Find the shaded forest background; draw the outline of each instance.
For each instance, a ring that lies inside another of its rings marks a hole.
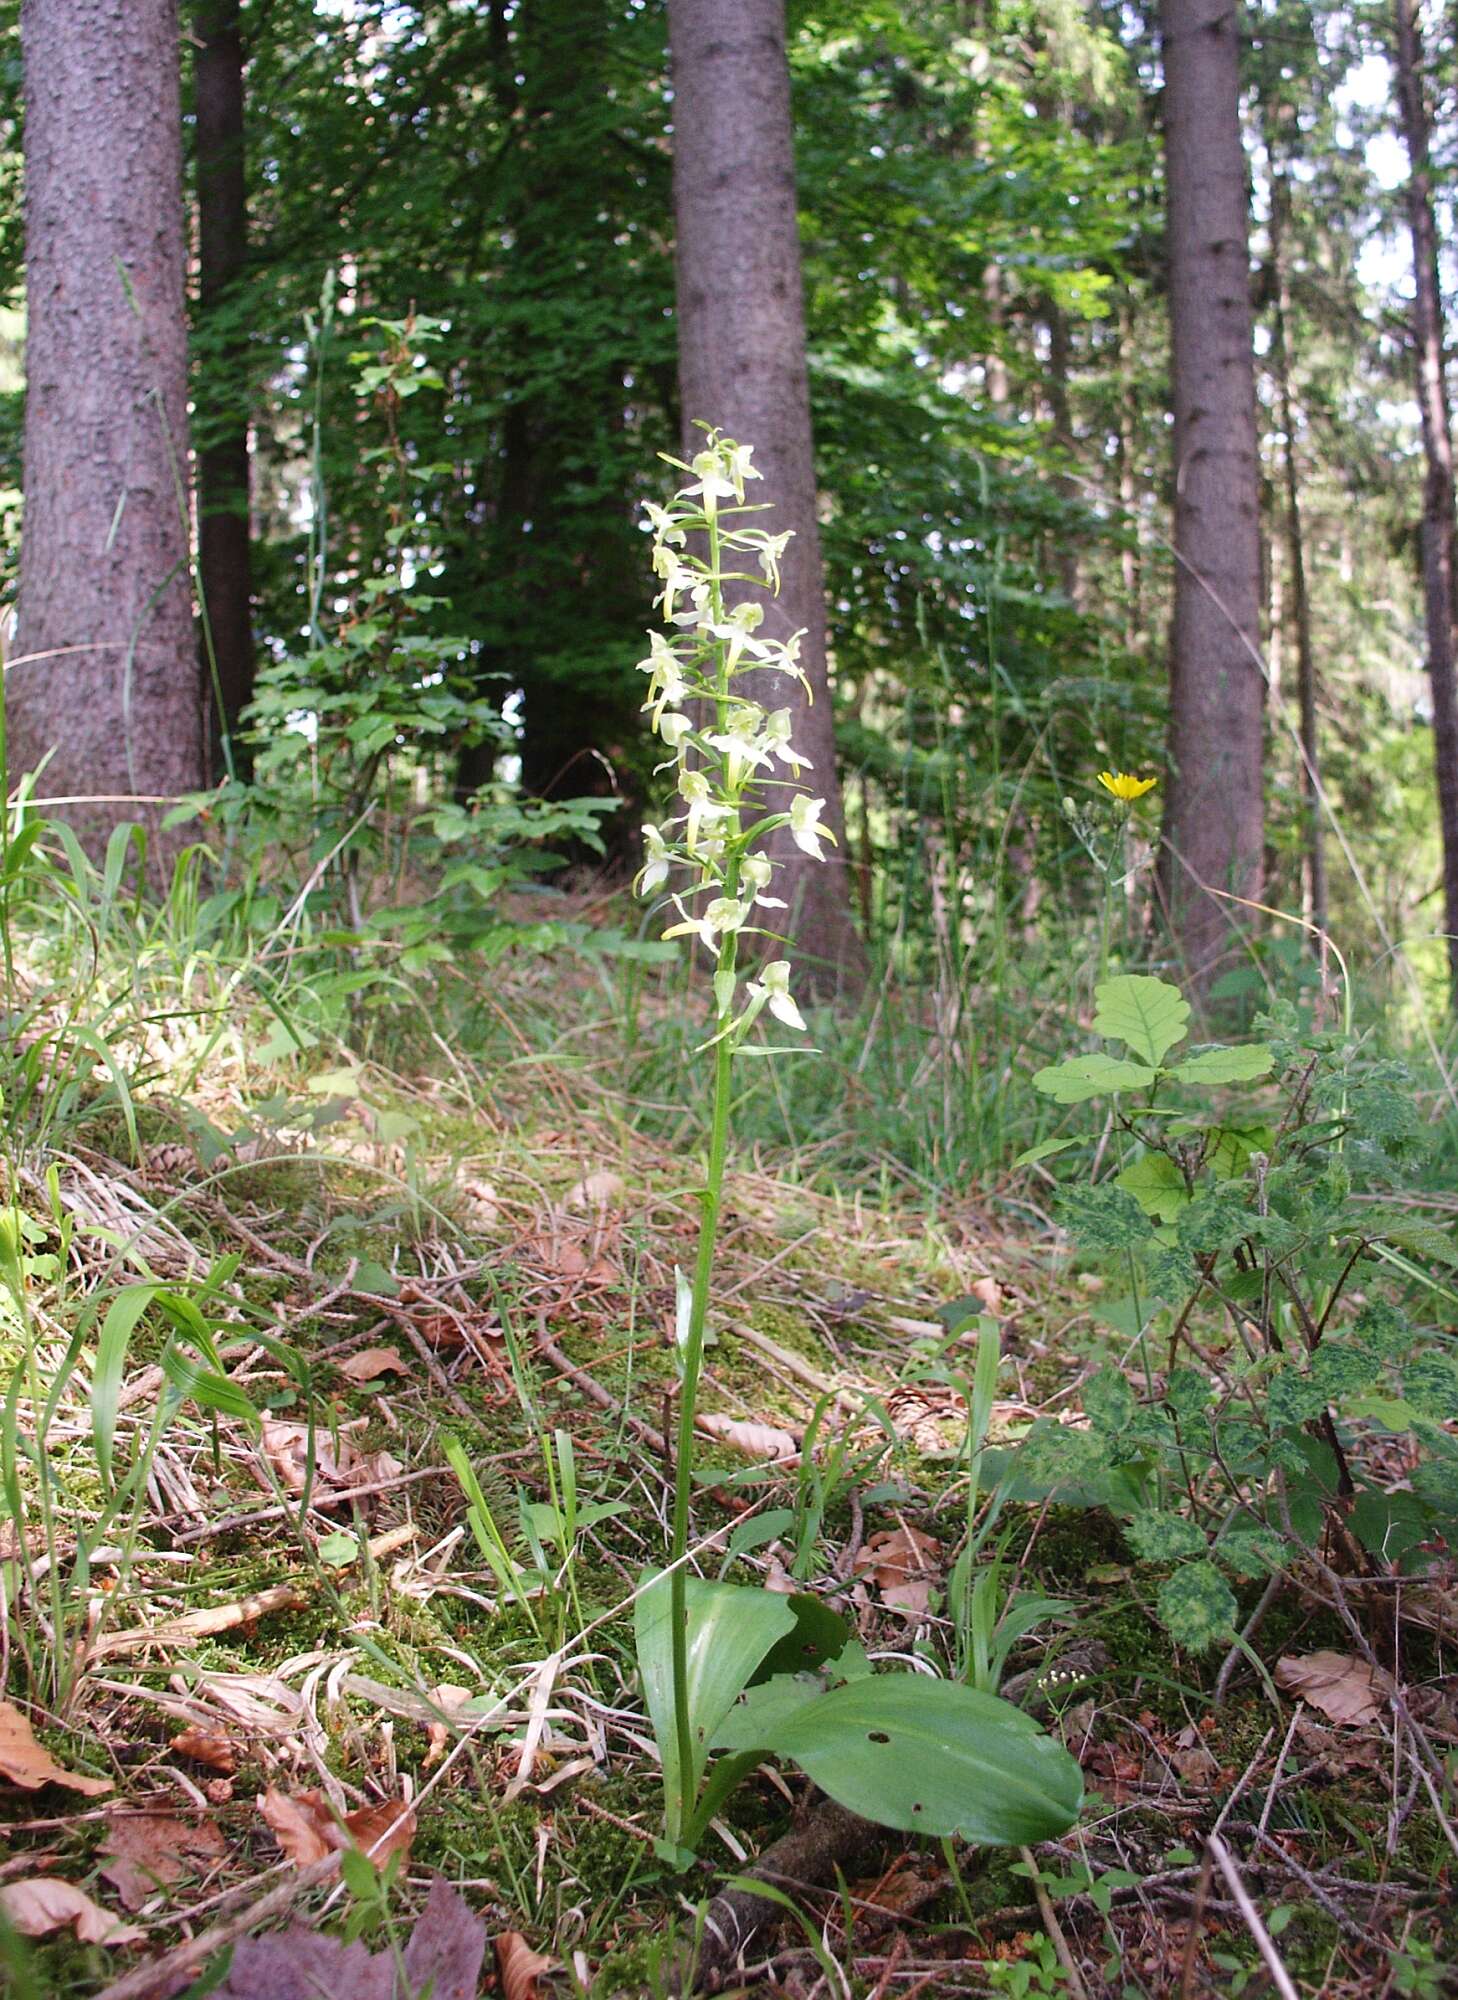
[[[652,786],[635,673],[654,583],[636,516],[690,416],[679,404],[674,308],[671,99],[661,7],[578,0],[459,7],[208,0],[187,11],[183,80],[191,241],[192,387],[203,584],[239,774],[276,781],[298,761],[281,725],[325,699],[356,750],[379,722],[368,791],[399,752],[445,798],[489,781],[545,797],[618,796],[604,835],[622,857]],[[1063,924],[1099,903],[1063,799],[1085,800],[1096,770],[1162,767],[1173,577],[1167,273],[1157,21],[1141,6],[1046,1],[887,5],[830,3],[788,12],[809,360],[839,744],[856,910],[874,951],[925,958],[960,925],[1056,953]],[[1264,4],[1243,11],[1241,54],[1261,459],[1261,643],[1267,667],[1265,902],[1306,917],[1329,895],[1332,934],[1398,991],[1399,943],[1437,994],[1443,929],[1418,547],[1422,470],[1409,315],[1405,180],[1385,7]],[[1323,782],[1361,877],[1341,854],[1314,886],[1297,732],[1305,657]],[[1451,193],[1453,49],[1440,20],[1426,60],[1441,237]],[[18,303],[23,261],[16,9],[11,10],[4,274]],[[308,842],[339,838],[333,814],[360,810],[360,757],[326,758]],[[18,494],[21,390],[13,374],[4,437],[12,510]],[[262,749],[235,725],[251,690]]]

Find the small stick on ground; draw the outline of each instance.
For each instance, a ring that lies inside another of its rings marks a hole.
[[[1282,2000],[1299,2000],[1299,1996],[1267,1930],[1246,1889],[1227,1847],[1219,1835],[1211,1835],[1207,1844],[1209,1853],[1224,1879]]]
[[[1028,1872],[1046,1934],[1051,1941],[1067,1979],[1068,1989],[1074,2000],[1089,2000],[1088,1991],[1044,1883],[1035,1856],[1030,1848],[1023,1846],[1018,1850]]]

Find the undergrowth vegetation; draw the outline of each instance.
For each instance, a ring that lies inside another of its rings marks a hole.
[[[611,801],[526,801],[506,770],[467,799],[447,798],[428,740],[450,649],[402,650],[416,607],[394,571],[266,679],[251,777],[180,811],[162,849],[124,826],[97,861],[17,793],[0,836],[5,1204],[0,1212],[0,1779],[14,1796],[0,1952],[17,1993],[256,1992],[272,1918],[306,1909],[310,1952],[393,1951],[409,1970],[423,1938],[495,1932],[503,1991],[668,1994],[753,1974],[787,1991],[1183,1994],[1202,1990],[1441,1991],[1453,1836],[1452,1550],[1458,1506],[1452,1079],[1415,981],[1377,1007],[1331,949],[1257,947],[1217,996],[1227,1031],[1213,1041],[1139,923],[1148,779],[1104,771],[1061,811],[1090,883],[1057,932],[1019,917],[1001,836],[988,887],[889,943],[857,1009],[828,1004],[788,961],[740,946],[776,923],[774,832],[817,854],[828,838],[784,712],[757,703],[752,674],[795,662],[724,585],[746,555],[772,589],[784,539],[742,519],[751,455],[712,435],[654,536],[667,627],[642,664],[672,779],[636,886],[669,904],[668,940],[601,859]],[[410,329],[385,327],[384,381],[428,392]]]
[[[325,1934],[403,1941],[437,1870],[500,1931],[550,1955],[557,1991],[667,1993],[731,1933],[785,1990],[885,1991],[898,1974],[947,1992],[1169,1993],[1193,1976],[1253,1992],[1267,1973],[1239,1899],[1258,1896],[1264,1941],[1306,1990],[1439,1992],[1450,1947],[1438,1884],[1452,1865],[1451,1546],[1455,1500],[1451,1091],[1440,1047],[1364,1023],[1360,987],[1304,974],[1246,1003],[1247,1030],[1196,1046],[1178,986],[1129,965],[1131,940],[1095,906],[1051,970],[1005,936],[995,993],[960,961],[928,988],[891,962],[855,1017],[802,999],[814,1052],[738,1064],[690,1456],[675,1452],[679,1352],[712,1108],[694,1055],[730,1002],[585,868],[552,887],[531,866],[543,824],[513,807],[474,950],[451,942],[452,864],[430,840],[363,858],[352,893],[338,853],[289,858],[268,818],[209,826],[153,896],[139,833],[89,863],[64,826],[12,811],[4,851],[6,1205],[0,1234],[3,1778],[14,1801],[5,1882],[49,1882],[80,1898],[61,1942],[2,1945],[16,1992],[123,1995],[139,1944],[203,1986],[272,1890]],[[950,1833],[814,1846],[826,1812],[794,1769],[845,1786],[796,1736],[793,1708],[823,1686],[970,1689],[1081,1768],[1086,1801],[1067,1831],[979,1822],[964,1788],[949,1787]],[[773,1716],[715,1725],[733,1773],[662,1822],[654,1732],[672,1770],[672,1664],[646,1661],[640,1581],[671,1553],[675,1462],[698,1604],[764,1603]],[[402,851],[423,951],[346,920],[393,895]],[[789,1828],[795,1882],[747,1905],[729,1882]],[[1125,857],[1135,806],[1091,787],[1079,813]]]

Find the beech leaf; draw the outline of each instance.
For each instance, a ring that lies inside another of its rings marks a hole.
[[[510,1931],[499,1935],[495,1943],[497,1970],[505,2000],[546,2000],[540,1980],[553,1969],[554,1960],[533,1950],[521,1933]]]
[[[135,1944],[146,1938],[145,1929],[118,1920],[75,1886],[55,1877],[32,1877],[0,1887],[0,1910],[14,1930],[28,1937],[45,1937],[70,1928],[80,1942],[116,1946]]]
[[[793,1434],[776,1426],[748,1419],[735,1419],[719,1413],[700,1413],[696,1419],[696,1429],[754,1458],[778,1462],[790,1461],[798,1457],[799,1445]]]
[[[114,1790],[113,1781],[73,1772],[58,1764],[36,1739],[28,1719],[9,1702],[0,1702],[0,1779],[30,1791],[54,1783],[89,1796],[103,1795]]]
[[[1322,1650],[1309,1655],[1281,1657],[1275,1669],[1277,1687],[1303,1701],[1338,1725],[1356,1727],[1375,1721],[1386,1706],[1390,1682],[1360,1658],[1332,1650]]]

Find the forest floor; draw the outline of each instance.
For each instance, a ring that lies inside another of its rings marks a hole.
[[[205,1991],[224,1947],[290,1921],[376,1948],[409,1935],[438,1873],[457,1888],[491,1940],[504,1995],[668,1993],[715,1887],[815,1809],[799,1774],[766,1771],[739,1791],[687,1878],[660,1859],[661,1797],[632,1657],[631,1592],[665,1544],[676,1268],[690,1263],[697,1224],[694,1157],[640,1134],[615,1093],[611,1051],[401,1073],[334,1054],[267,1068],[226,1041],[187,1085],[138,1097],[136,1149],[117,1110],[62,1132],[19,1173],[32,1355],[9,1390],[0,1579],[30,1638],[6,1618],[0,1734],[1,1889],[51,1883],[59,1927],[24,1950],[0,1939],[16,1994],[96,1996]],[[1032,1854],[870,1838],[829,1883],[782,1883],[800,1912],[762,1930],[729,1986],[783,1994],[1441,1994],[1448,1980],[1454,1839],[1430,1777],[1381,1705],[1342,1684],[1349,1643],[1337,1614],[1294,1586],[1275,1595],[1257,1637],[1262,1660],[1340,1656],[1293,1702],[1237,1655],[1175,1653],[1152,1614],[1160,1570],[1134,1558],[1109,1512],[1047,1501],[1006,1507],[1008,1579],[1052,1602],[1008,1662],[1004,1690],[1060,1735],[1084,1767],[1089,1799],[1076,1829]],[[711,1325],[695,1540],[699,1568],[813,1590],[849,1614],[872,1656],[946,1657],[946,1574],[965,1519],[965,1402],[949,1377],[970,1368],[973,1312],[995,1320],[1004,1356],[990,1442],[1014,1441],[1040,1413],[1078,1425],[1083,1382],[1110,1346],[1101,1290],[1026,1196],[943,1199],[804,1176],[803,1163],[741,1158],[731,1177]],[[78,1312],[139,1281],[192,1288],[218,1341],[211,1408],[169,1404],[158,1312],[77,1343]],[[1458,1715],[1443,1631],[1402,1622],[1393,1665],[1429,1737],[1451,1756]],[[270,1999],[375,1991],[343,1957],[306,1984],[297,1933],[269,1982]],[[443,1445],[463,1444],[516,1569],[488,1559]],[[77,1543],[138,1462],[146,1478],[78,1568]],[[400,1849],[387,1883],[340,1864],[341,1825],[379,1860]],[[34,1439],[42,1429],[51,1477],[39,1504]],[[98,1411],[111,1442],[113,1477],[97,1459]],[[6,1377],[23,1346],[10,1317]]]

